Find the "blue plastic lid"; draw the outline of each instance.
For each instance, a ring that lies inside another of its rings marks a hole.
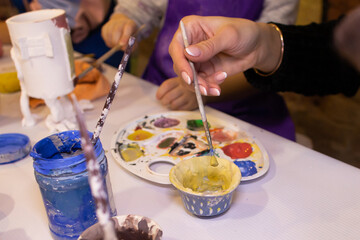
[[[8,133],[6,134],[0,134],[0,165],[3,164],[11,163],[22,159],[26,157],[29,153],[31,149],[31,146],[29,137],[25,135],[16,133]]]

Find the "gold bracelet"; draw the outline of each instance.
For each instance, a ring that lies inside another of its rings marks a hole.
[[[279,68],[282,62],[284,51],[284,42],[282,33],[278,26],[272,23],[269,23],[270,26],[274,27],[277,32],[279,33],[281,42],[281,54],[280,59],[277,65],[274,70],[269,73],[264,73],[259,70],[255,68],[254,69],[255,73],[256,73],[261,76],[265,77],[270,76],[276,72]]]

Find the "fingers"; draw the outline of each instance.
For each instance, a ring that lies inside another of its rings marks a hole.
[[[176,74],[182,78],[188,85],[192,83],[193,79],[193,74],[190,66],[188,62],[189,60],[195,62],[201,62],[201,64],[196,65],[196,69],[199,73],[201,70],[204,74],[203,79],[206,81],[211,81],[217,85],[221,84],[225,79],[227,75],[226,72],[218,72],[213,75],[218,65],[215,61],[219,62],[218,57],[213,57],[215,56],[224,49],[229,48],[224,40],[222,34],[210,34],[211,36],[204,37],[209,31],[206,26],[201,26],[201,21],[197,22],[199,18],[195,16],[190,16],[182,19],[185,23],[185,28],[189,34],[188,33],[189,43],[193,42],[196,44],[188,46],[185,50],[180,28],[176,32],[169,47],[169,53],[173,60],[173,67]],[[219,87],[218,86],[211,90],[203,85],[202,90],[202,95],[209,95],[218,94]]]
[[[168,106],[170,109],[175,110],[179,108],[179,104],[180,105],[184,103],[177,101],[175,105],[173,102],[177,99],[178,99],[183,95],[183,91],[182,90],[178,88],[179,83],[177,82],[175,78],[171,79],[169,79],[162,83],[158,89],[157,93],[156,94],[157,99],[165,106]]]
[[[156,94],[156,96],[160,102],[164,105],[168,107],[172,110],[192,110],[197,108],[197,102],[196,97],[194,92],[190,91],[190,88],[183,84],[181,79],[177,78],[173,78],[165,81],[159,88]]]
[[[132,20],[126,16],[122,14],[114,14],[111,18],[102,28],[101,34],[103,39],[104,39],[105,44],[109,47],[113,47],[116,45],[120,44],[126,46],[129,39],[132,34],[136,31],[137,27],[136,23]]]
[[[213,37],[195,44],[191,45],[185,49],[185,53],[187,58],[191,61],[196,62],[202,62],[210,60],[212,58],[216,55],[224,50],[226,50],[227,46],[226,41],[224,41],[223,36],[220,35],[222,34],[217,34],[213,36]]]
[[[120,37],[121,32],[117,30],[118,29],[121,27],[119,26],[116,28],[116,23],[113,22],[113,20],[111,20],[105,24],[102,28],[101,31],[101,35],[106,45],[111,48],[112,47],[116,45],[116,39],[117,41]],[[115,41],[113,40],[114,38],[115,40]],[[116,31],[114,30],[116,29]]]
[[[184,45],[183,40],[181,34],[181,30],[178,28],[169,46],[169,53],[173,61],[173,67],[175,72],[178,76],[182,76],[183,79],[189,84],[191,83],[192,75],[192,73],[191,68],[187,59],[185,55],[184,54]]]
[[[210,76],[208,76],[203,73],[199,73],[198,75],[198,79],[200,91],[202,95],[207,96],[220,96],[221,92],[221,89],[219,85],[226,79],[227,75],[225,72],[218,72]],[[182,76],[183,81],[191,87],[194,88],[193,86],[193,82],[191,81],[189,76],[185,76],[187,75],[183,71]]]
[[[207,96],[220,96],[221,92],[221,90],[219,84],[213,82],[213,76],[207,77],[206,74],[202,73],[199,73],[198,75],[198,79],[200,91],[202,95]]]
[[[165,100],[166,96],[166,94],[176,87],[178,85],[178,81],[177,83],[176,78],[172,78],[163,82],[158,89],[156,93],[156,98],[161,101],[163,99],[164,99],[164,103],[166,102],[170,102],[169,100]]]
[[[128,21],[126,25],[125,25],[123,29],[122,36],[120,37],[119,44],[123,46],[124,46],[124,49],[122,50],[125,50],[130,37],[131,36],[136,32],[137,26],[135,22],[133,21]]]

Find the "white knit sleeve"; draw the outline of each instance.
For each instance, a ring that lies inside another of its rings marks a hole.
[[[299,0],[265,0],[264,3],[263,10],[258,20],[256,21],[261,22],[271,22],[269,21],[285,24],[295,24],[297,16],[299,3]]]
[[[121,13],[127,16],[136,22],[139,27],[145,23],[145,28],[141,33],[140,37],[144,37],[148,36],[155,27],[159,27],[162,19],[164,17],[167,5],[168,0],[119,0],[114,10],[114,13]]]

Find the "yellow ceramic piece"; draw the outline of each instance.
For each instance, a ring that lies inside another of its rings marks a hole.
[[[19,81],[17,77],[17,73],[15,72],[9,72],[7,73],[0,73],[0,93],[9,93],[13,92],[20,91],[20,86]]]
[[[239,185],[241,177],[241,173],[238,167],[232,162],[228,160],[219,158],[217,159],[219,164],[216,168],[210,165],[210,156],[203,156],[189,159],[183,160],[171,169],[170,174],[170,180],[175,187],[182,191],[193,194],[206,195],[223,195],[228,193],[235,189]]]

